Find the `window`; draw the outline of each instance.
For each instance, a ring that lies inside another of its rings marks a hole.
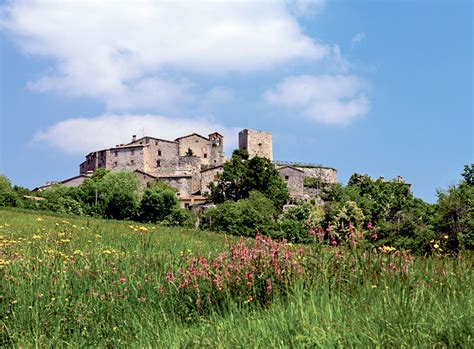
[[[156,164],[157,167],[161,167],[161,162],[159,159]]]
[[[114,153],[115,156],[118,156],[118,152],[116,150]]]
[[[214,181],[217,182],[219,177],[218,174],[215,174],[214,177]]]
[[[262,146],[262,143],[257,144],[260,146]]]
[[[289,176],[285,176],[285,180],[288,181],[289,180]]]
[[[158,141],[155,141],[155,145],[158,145]]]
[[[189,205],[190,207],[189,203],[185,203],[185,209],[189,209]]]
[[[131,154],[133,157],[134,153],[134,150],[131,150]]]
[[[131,164],[133,165],[134,164],[134,160],[131,160]]]
[[[204,158],[207,158],[207,153],[204,153]]]
[[[161,156],[162,154],[161,150],[159,148],[158,152],[158,156]]]

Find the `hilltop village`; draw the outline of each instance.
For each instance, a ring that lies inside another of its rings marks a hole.
[[[68,186],[78,186],[99,168],[115,171],[120,170],[127,170],[135,172],[139,178],[143,186],[148,186],[157,180],[165,181],[175,188],[182,207],[187,207],[207,201],[205,194],[209,192],[209,186],[211,182],[217,184],[219,176],[227,159],[224,155],[224,138],[219,132],[214,132],[205,137],[196,133],[169,140],[146,136],[139,138],[134,135],[129,143],[118,144],[111,148],[94,151],[86,155],[85,161],[79,165],[80,175],[58,183]],[[336,169],[313,164],[300,164],[274,161],[274,165],[287,184],[291,198],[298,199],[317,198],[319,193],[317,189],[304,186],[305,178],[317,178],[323,183],[337,183],[337,173]],[[256,156],[268,158],[273,161],[273,151],[272,136],[271,132],[245,129],[238,133],[239,149],[248,153],[250,158]],[[40,190],[45,189],[53,183],[35,189]]]

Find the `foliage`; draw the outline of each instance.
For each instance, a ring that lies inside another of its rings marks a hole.
[[[464,170],[462,174],[462,176],[467,184],[471,186],[473,186],[474,184],[474,164],[464,165]]]
[[[133,172],[125,171],[116,171],[105,174],[98,182],[98,192],[100,202],[105,206],[104,215],[106,217],[116,219],[131,219],[136,216],[139,203],[139,194],[140,184],[138,178]]]
[[[266,234],[271,234],[274,229],[274,217],[276,213],[275,209],[271,200],[266,197],[261,193],[256,191],[252,191],[248,198],[235,201],[228,200],[214,208],[208,210],[205,214],[205,222],[203,226],[218,232],[223,232],[235,235],[254,236],[259,232]]]
[[[140,205],[140,219],[145,222],[160,222],[167,218],[178,205],[178,201],[174,192],[168,189],[162,189],[162,185],[158,184],[145,190]]]
[[[229,297],[244,304],[251,303],[261,306],[268,306],[276,296],[286,296],[290,288],[295,281],[303,277],[302,257],[303,249],[298,250],[285,241],[281,242],[274,241],[270,238],[257,234],[254,242],[249,244],[241,238],[238,244],[232,244],[211,261],[202,256],[192,258],[186,257],[183,267],[178,271],[168,271],[164,287],[166,296],[174,298],[181,308],[179,312],[185,316],[208,314],[214,309],[221,307],[227,302]]]
[[[12,189],[10,180],[6,177],[2,175],[0,175],[0,208],[1,206],[5,206],[16,207],[21,206],[21,202],[19,196],[16,191]]]
[[[307,202],[303,202],[303,203],[290,207],[283,213],[279,219],[280,237],[281,237],[293,242],[309,242],[313,240],[309,233],[313,226],[312,217],[314,209],[315,209],[313,205]]]
[[[469,184],[467,181],[463,181],[456,186],[452,186],[445,191],[438,191],[438,200],[435,219],[435,224],[436,230],[442,237],[447,236],[445,247],[447,251],[456,252],[460,249],[474,249],[474,186]]]
[[[248,156],[244,153],[236,151],[229,162],[225,163],[223,173],[220,174],[217,186],[212,183],[210,185],[210,197],[213,202],[217,203],[221,203],[227,200],[238,200],[248,198],[251,191],[259,191],[271,200],[277,210],[281,210],[284,204],[288,201],[289,197],[288,191],[286,184],[280,176],[272,163],[269,159],[258,157],[254,157],[248,161]]]

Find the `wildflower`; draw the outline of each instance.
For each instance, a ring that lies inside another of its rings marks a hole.
[[[244,301],[244,304],[247,304],[253,300],[253,297],[250,295],[246,301]]]
[[[371,285],[371,287],[372,289],[377,288],[377,285]]]
[[[370,237],[373,237],[371,238],[375,240],[379,238],[378,237],[377,233],[375,233]]]
[[[74,255],[78,255],[83,256],[83,252],[79,250],[75,250],[73,253]]]
[[[148,232],[148,229],[145,227],[143,226],[138,229],[143,232]]]
[[[272,278],[268,278],[267,281],[267,290],[270,291],[272,290],[271,279]]]
[[[44,221],[44,219],[40,217],[39,217],[35,219],[37,220],[36,221],[40,222]]]
[[[34,234],[32,238],[32,239],[37,240],[41,239],[41,236],[39,235]]]
[[[448,235],[444,235],[444,239],[448,239],[450,237]]]
[[[367,225],[367,229],[370,229],[368,230],[372,229],[372,224],[370,221]]]
[[[315,234],[315,230],[314,229],[310,229],[309,234],[312,236],[316,235]]]
[[[434,248],[437,249],[439,248],[439,246],[436,242],[436,244],[434,244]]]
[[[122,284],[126,282],[126,277],[123,275],[122,275],[119,280]]]

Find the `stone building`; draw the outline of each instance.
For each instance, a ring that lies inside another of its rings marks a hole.
[[[206,169],[219,168],[224,161],[223,138],[221,134],[215,132],[206,137],[195,133],[178,138],[173,141],[147,136],[138,139],[134,134],[130,143],[116,145],[115,147],[92,152],[87,155],[85,161],[80,164],[80,174],[82,175],[93,172],[100,168],[111,170],[126,170],[135,171],[143,185],[146,186],[159,179],[167,182],[178,190],[178,196],[190,202],[195,201],[193,196],[200,195],[201,191],[206,192],[208,183],[203,182],[201,178],[201,172]],[[204,200],[200,197],[200,201]]]
[[[284,166],[277,168],[278,172],[287,185],[290,197],[295,198],[304,198],[304,177],[305,175],[303,170],[290,166]]]
[[[205,194],[209,192],[209,186],[210,182],[217,184],[225,159],[223,149],[223,136],[215,131],[207,137],[194,133],[171,140],[166,140],[148,136],[140,138],[133,136],[130,143],[116,145],[115,147],[92,152],[87,155],[85,160],[80,166],[80,175],[90,174],[99,168],[114,170],[126,170],[135,171],[143,186],[148,186],[157,180],[164,180],[177,189],[177,194],[183,207],[206,201]],[[335,169],[318,165],[281,162],[274,162],[275,167],[287,184],[291,198],[304,199],[318,197],[320,191],[304,187],[305,178],[319,178],[322,183],[337,184],[337,173]],[[273,160],[272,133],[244,128],[238,135],[239,149],[247,152],[250,158],[257,156],[263,157]]]
[[[272,133],[270,132],[261,131],[249,129],[243,129],[239,134],[239,149],[247,152],[250,158],[257,156],[267,158],[273,161],[272,140]]]

